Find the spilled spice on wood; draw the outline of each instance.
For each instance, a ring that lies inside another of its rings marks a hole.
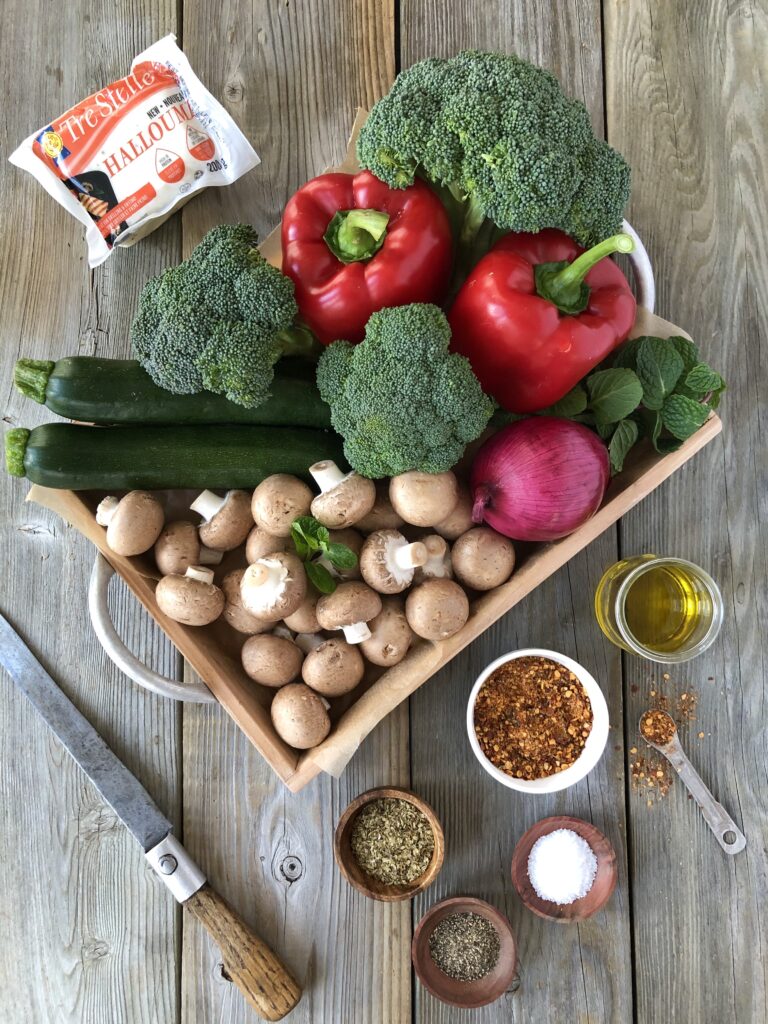
[[[522,657],[508,661],[493,672],[478,692],[474,709],[474,728],[482,751],[492,764],[510,776],[530,781],[559,773],[572,765],[581,754],[592,727],[593,717],[590,701],[578,677],[559,662],[540,657]]]
[[[366,875],[384,884],[393,885],[409,885],[427,870],[434,852],[434,837],[431,825],[421,810],[409,801],[399,798],[381,798],[366,804],[356,815],[350,838],[351,849],[356,862]]]
[[[429,949],[433,962],[444,974],[458,981],[471,982],[483,978],[495,968],[500,954],[500,941],[498,933],[493,924],[481,915],[470,912],[459,912],[446,917],[436,925],[429,938]]]

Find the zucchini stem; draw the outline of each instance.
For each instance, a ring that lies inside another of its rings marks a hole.
[[[30,430],[23,428],[14,428],[5,433],[5,454],[7,471],[14,477],[26,477],[25,462],[25,455],[30,434]]]
[[[55,366],[55,362],[47,360],[19,359],[16,363],[14,369],[14,384],[16,388],[22,395],[35,401],[40,404],[45,404],[48,381]]]

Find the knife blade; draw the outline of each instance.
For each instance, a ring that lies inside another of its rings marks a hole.
[[[89,778],[105,801],[114,811],[146,852],[160,843],[172,829],[172,824],[162,813],[139,781],[116,756],[96,730],[69,700],[4,617],[0,614],[0,662],[52,731]]]
[[[171,833],[172,826],[138,780],[118,758],[95,729],[64,694],[4,616],[0,613],[0,663],[93,784],[141,846],[148,862],[174,896],[206,929],[213,940],[220,946],[224,969],[254,1009],[267,1020],[278,1021],[293,1008],[302,996],[300,987],[274,952],[263,942],[207,882],[206,877],[178,840]]]

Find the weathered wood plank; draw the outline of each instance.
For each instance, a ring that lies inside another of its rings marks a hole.
[[[659,313],[686,327],[701,346],[703,357],[722,372],[729,385],[722,407],[724,433],[697,461],[631,513],[622,523],[622,552],[632,554],[650,550],[687,557],[708,568],[723,587],[726,620],[717,646],[690,665],[667,668],[668,682],[634,658],[627,665],[627,736],[633,740],[654,679],[673,698],[692,688],[700,697],[696,719],[681,735],[697,768],[747,834],[748,850],[732,859],[724,856],[679,782],[663,801],[649,809],[643,796],[630,798],[638,1022],[724,1020],[755,1023],[768,1019],[765,936],[768,893],[765,727],[766,658],[766,579],[768,467],[766,463],[766,251],[768,148],[768,9],[765,3],[648,4],[631,1],[605,5],[608,139],[626,154],[635,171],[631,220],[647,241],[659,284]]]
[[[411,751],[413,787],[433,804],[446,829],[446,864],[434,887],[415,902],[416,920],[440,897],[464,893],[487,898],[510,917],[520,946],[521,989],[473,1016],[479,1021],[539,1020],[578,1020],[624,1024],[633,1015],[624,811],[621,675],[619,654],[601,639],[588,602],[603,568],[616,559],[616,531],[609,531],[538,589],[411,698]],[[606,755],[590,778],[566,793],[529,799],[493,783],[477,764],[468,745],[464,717],[468,692],[480,669],[502,652],[529,646],[545,647],[571,655],[594,673],[608,698],[612,730]],[[465,47],[510,50],[553,70],[569,93],[585,101],[599,134],[603,124],[599,3],[574,2],[544,9],[513,1],[489,5],[404,1],[401,8],[402,66],[432,54],[449,55]],[[608,834],[618,851],[621,882],[609,906],[594,919],[573,928],[551,925],[523,909],[510,882],[510,862],[515,843],[535,820],[556,813],[569,813],[591,820]],[[458,1021],[462,1014],[434,1000],[417,984],[414,1019],[425,1022]]]
[[[408,784],[408,711],[401,707],[371,736],[339,782],[323,776],[296,796],[289,793],[227,716],[217,708],[188,707],[184,711],[184,842],[206,867],[215,886],[280,953],[304,986],[305,995],[287,1021],[406,1024],[410,1018],[410,910],[406,904],[373,904],[355,893],[341,878],[333,862],[332,837],[336,819],[352,797],[376,784]],[[221,221],[250,220],[264,236],[279,220],[282,207],[296,186],[343,157],[356,106],[372,103],[394,78],[394,32],[391,2],[294,4],[228,2],[217,15],[222,31],[214,37],[207,32],[209,8],[197,0],[187,0],[184,17],[187,54],[215,95],[221,96],[263,159],[263,164],[230,190],[211,190],[203,201],[184,210],[184,244],[187,251],[208,227]],[[216,952],[199,929],[184,925],[181,1018],[188,1023],[212,1020],[249,1023],[253,1018],[239,994],[221,976]]]
[[[172,901],[151,877],[138,848],[5,676],[0,687],[0,830],[5,868],[0,965],[3,1020],[94,1024],[143,1021],[164,1024],[178,1019],[176,972],[178,916]],[[80,98],[127,72],[132,56],[175,24],[175,4],[73,4],[64,19],[59,9],[35,1],[4,4],[0,70],[3,104],[0,222],[0,306],[3,311],[3,343],[0,355],[4,423],[31,426],[51,416],[16,393],[10,384],[13,363],[19,355],[50,358],[75,352],[126,355],[128,322],[140,285],[179,252],[179,224],[171,224],[151,240],[119,253],[93,274],[88,272],[81,229],[29,176],[6,163],[7,155],[26,135]],[[2,608],[69,694],[173,818],[179,812],[178,711],[173,705],[140,692],[108,663],[87,623],[86,588],[94,551],[60,519],[23,502],[27,484],[3,476],[0,499],[0,547],[3,552]],[[178,660],[160,631],[117,593],[115,617],[138,652],[173,674]]]

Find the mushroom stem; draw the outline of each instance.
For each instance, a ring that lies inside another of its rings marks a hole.
[[[190,505],[190,509],[201,515],[206,522],[210,521],[223,507],[226,503],[226,496],[222,498],[214,492],[205,489]]]
[[[324,637],[320,634],[304,633],[299,633],[293,638],[296,645],[306,654],[320,646],[326,642]]]
[[[406,570],[415,568],[424,565],[428,557],[427,547],[421,542],[416,542],[395,548],[392,555],[392,560],[395,566],[401,570]]]
[[[194,566],[189,566],[186,571],[185,576],[203,583],[209,584],[213,582],[214,576],[214,571],[199,565]]]
[[[444,558],[447,550],[447,543],[444,538],[437,535],[431,535],[422,542],[426,548],[429,560],[436,560]]]
[[[294,634],[289,628],[282,624],[277,624],[272,631],[272,634],[279,637],[290,640],[294,640]]]
[[[341,627],[347,642],[351,644],[355,644],[363,642],[371,637],[371,633],[366,622],[358,622],[347,625]]]
[[[253,585],[258,587],[268,585],[277,586],[286,579],[287,573],[284,567],[277,560],[261,559],[251,566],[250,578]]]
[[[224,552],[214,550],[203,545],[201,545],[198,560],[199,564],[203,566],[208,565],[219,565],[222,560]]]
[[[326,460],[316,463],[309,467],[309,472],[318,486],[323,494],[331,490],[340,484],[348,474],[344,474],[332,460]]]
[[[106,527],[113,518],[119,504],[119,499],[115,496],[106,496],[99,504],[96,511],[96,520],[99,525]]]
[[[341,579],[341,574],[326,555],[322,555],[316,559],[316,564],[323,566],[334,579]]]

